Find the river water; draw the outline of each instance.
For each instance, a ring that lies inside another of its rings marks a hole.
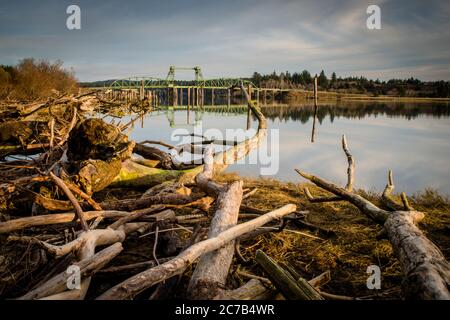
[[[268,119],[269,132],[259,149],[252,152],[243,163],[234,164],[228,168],[228,172],[236,172],[244,176],[260,176],[294,182],[305,181],[294,172],[295,167],[322,177],[345,186],[346,178],[347,160],[341,148],[341,135],[346,134],[349,148],[355,159],[356,165],[356,176],[355,187],[378,192],[385,187],[388,169],[393,169],[396,192],[404,191],[409,194],[429,188],[435,189],[444,194],[450,195],[450,103],[403,103],[342,102],[331,104],[322,104],[315,110],[312,104],[269,106],[261,108]],[[139,142],[145,140],[159,140],[175,144],[180,143],[178,134],[191,132],[200,133],[209,138],[221,138],[222,134],[228,141],[234,133],[229,129],[239,129],[244,133],[250,123],[246,110],[228,110],[224,107],[216,107],[217,111],[213,111],[209,108],[203,112],[190,112],[188,117],[187,111],[168,112],[164,111],[150,113],[140,122],[136,123],[129,137]],[[257,126],[256,120],[252,116],[250,120],[252,129]],[[313,125],[316,129],[312,138]]]

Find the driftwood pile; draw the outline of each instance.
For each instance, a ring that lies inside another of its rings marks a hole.
[[[203,154],[203,163],[193,165],[177,162],[172,155],[150,146],[151,141],[139,144],[129,140],[123,132],[129,125],[115,126],[98,119],[85,116],[84,112],[103,103],[96,95],[66,98],[28,107],[14,114],[11,107],[3,111],[9,120],[1,123],[3,130],[1,145],[10,151],[3,153],[0,190],[3,208],[0,229],[2,245],[2,295],[7,298],[32,299],[85,299],[94,274],[101,272],[113,275],[115,271],[145,270],[97,295],[99,299],[130,299],[150,288],[153,298],[158,298],[174,276],[183,274],[194,262],[199,260],[187,288],[186,295],[192,298],[213,298],[225,294],[231,298],[241,291],[230,293],[224,287],[232,262],[236,245],[235,240],[256,230],[260,227],[295,212],[296,206],[288,204],[274,211],[259,215],[254,219],[238,224],[239,215],[242,198],[251,195],[253,190],[244,195],[243,184],[240,180],[230,184],[217,183],[212,179],[214,170],[220,170],[249,152],[266,133],[265,118],[250,100],[250,106],[260,121],[258,133],[252,138],[236,145],[221,153],[214,154],[213,141],[174,147],[177,151]],[[124,250],[123,242],[138,237],[148,238],[153,235],[153,258],[148,262],[104,268]],[[119,189],[124,193],[125,187],[132,191],[141,188],[148,189],[139,198],[94,200],[100,191]],[[24,247],[30,263],[25,270],[11,253]],[[68,288],[72,268],[79,270],[80,282],[78,287]],[[210,221],[209,212],[213,215],[208,232],[198,224]],[[192,236],[182,239],[176,230],[188,231]],[[31,152],[29,146],[38,141],[40,145]],[[29,121],[35,121],[40,130],[36,131]],[[134,154],[145,156],[137,159]],[[163,250],[168,256],[160,256]],[[265,294],[270,290],[263,286]]]
[[[239,251],[240,241],[252,239],[259,235],[284,228],[288,220],[301,221],[302,215],[293,204],[287,204],[268,213],[242,204],[243,199],[251,196],[256,191],[244,189],[243,182],[217,183],[213,175],[257,147],[267,130],[265,117],[241,85],[249,107],[259,123],[255,136],[237,144],[224,141],[206,141],[179,146],[172,146],[158,141],[130,142],[125,132],[137,118],[122,126],[109,124],[85,113],[116,104],[105,101],[95,94],[62,98],[21,108],[14,106],[2,110],[5,121],[0,124],[1,173],[0,178],[1,219],[0,224],[0,297],[23,299],[127,299],[140,298],[161,299],[173,295],[194,299],[344,299],[321,291],[320,287],[330,280],[330,271],[308,281],[302,278],[291,265],[281,266],[262,251],[256,252],[255,259],[268,278],[240,273],[251,280],[236,289],[226,283],[235,260],[245,262]],[[315,198],[305,189],[309,201],[349,201],[374,221],[384,225],[385,234],[390,240],[405,272],[405,297],[431,299],[449,299],[449,266],[442,254],[420,231],[414,224],[424,216],[410,207],[405,196],[402,207],[390,198],[393,184],[391,175],[383,197],[389,210],[380,209],[352,191],[354,178],[354,162],[343,137],[343,148],[349,161],[348,182],[345,189],[298,170],[303,177],[335,195],[325,198]],[[151,260],[134,263],[116,263],[132,247],[131,243],[148,245],[151,238]],[[176,156],[184,152],[202,155],[201,163],[181,163]],[[216,143],[233,146],[222,152],[214,153]],[[189,280],[182,288],[179,284],[182,274],[189,274]],[[109,275],[107,283],[96,282],[97,275]],[[73,287],[74,273],[68,270],[76,270],[80,284]],[[151,145],[163,145],[174,152],[168,153]],[[260,228],[271,223],[272,228]]]

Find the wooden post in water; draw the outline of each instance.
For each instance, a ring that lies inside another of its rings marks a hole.
[[[230,107],[231,101],[231,90],[229,89],[227,89],[227,107]]]
[[[317,73],[314,78],[314,101],[316,105],[317,103]]]
[[[140,93],[140,100],[144,100],[144,93],[145,95],[144,86],[144,80],[141,80]]]
[[[214,88],[212,88],[211,91],[211,105],[214,106]]]
[[[311,138],[311,142],[314,143],[315,141],[316,126],[317,112],[317,75],[315,75],[314,80],[314,111],[313,124]]]
[[[317,112],[317,103],[316,105],[315,103],[314,108],[313,123],[311,137],[311,142],[314,143],[315,141],[316,128]]]

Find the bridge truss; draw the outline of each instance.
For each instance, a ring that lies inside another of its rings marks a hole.
[[[173,87],[182,88],[197,87],[207,89],[228,89],[238,87],[242,81],[245,85],[251,85],[255,87],[249,80],[240,78],[227,78],[207,79],[203,79],[202,73],[200,67],[185,68],[181,67],[170,66],[166,79],[150,77],[133,77],[115,80],[103,83],[105,88],[115,90],[121,90],[138,89],[142,88],[147,89],[160,89]],[[193,70],[195,73],[195,80],[175,80],[175,70]]]

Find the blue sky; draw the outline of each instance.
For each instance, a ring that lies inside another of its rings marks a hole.
[[[333,70],[339,75],[360,75],[381,79],[415,77],[425,80],[450,79],[450,1],[418,0],[407,1],[343,0],[296,1],[292,0],[239,0],[216,1],[212,0],[122,1],[12,1],[0,0],[0,64],[14,64],[26,57],[64,60],[64,66],[73,68],[79,80],[86,81],[135,76],[148,76],[165,77],[169,65],[184,66],[201,65],[205,78],[250,76],[255,70],[264,73],[286,71],[292,72],[307,69],[317,74],[322,68],[329,76]],[[71,3],[81,7],[81,30],[67,30],[66,25],[66,9]],[[367,5],[376,4],[381,8],[382,30],[366,29]],[[191,73],[180,77],[191,78]]]

